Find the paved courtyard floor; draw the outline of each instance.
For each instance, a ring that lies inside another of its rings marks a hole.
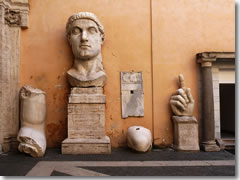
[[[150,152],[144,153],[138,153],[126,148],[122,148],[120,149],[113,149],[111,154],[107,155],[62,155],[60,149],[47,149],[45,156],[42,158],[35,158],[19,152],[12,152],[0,155],[0,175],[3,176],[235,176],[235,155],[227,151],[213,152],[177,152],[171,149],[154,149]]]

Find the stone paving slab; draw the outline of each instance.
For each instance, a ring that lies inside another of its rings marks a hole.
[[[234,175],[235,160],[215,160],[213,161],[42,161],[38,163],[25,175],[28,176],[51,176],[53,172],[66,173],[64,174],[75,176],[110,176],[108,175],[117,176],[125,176],[130,175],[134,176],[145,175],[152,175],[159,176],[166,173],[162,173],[164,169],[175,169],[175,171],[171,171],[167,170],[168,175],[178,175],[182,168],[184,168],[188,171],[186,175],[203,175],[193,170],[200,169],[204,172],[204,167],[206,172],[203,174],[218,175]],[[230,171],[219,171],[215,172],[214,169],[218,170],[222,168],[228,168]],[[211,168],[214,170],[210,171],[206,168]],[[141,171],[142,168],[148,171]],[[144,174],[150,171],[150,174]],[[188,172],[190,168],[192,171]],[[151,169],[153,170],[151,173]]]
[[[104,167],[84,167],[85,169],[90,170],[101,173],[107,174],[110,176],[234,176],[235,174],[235,168],[232,166],[220,166],[214,167],[216,166],[206,167],[199,166],[189,167],[184,166],[180,167],[176,167],[172,166],[173,167],[130,167],[132,168],[126,167],[108,167],[102,168]]]
[[[34,176],[40,175],[49,176],[235,176],[235,155],[226,151],[214,152],[176,152],[171,149],[162,150],[160,149],[153,149],[152,152],[142,153],[137,153],[124,147],[123,149],[113,149],[112,154],[98,155],[62,155],[59,149],[48,149],[44,157],[42,158],[33,158],[27,155],[17,152],[11,152],[7,154],[0,155],[0,175],[5,176],[23,176],[27,175]]]

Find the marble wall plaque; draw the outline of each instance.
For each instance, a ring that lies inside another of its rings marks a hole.
[[[140,117],[144,116],[144,98],[143,87],[142,72],[121,72],[121,93],[122,113],[122,118],[126,118],[130,116],[135,116]]]

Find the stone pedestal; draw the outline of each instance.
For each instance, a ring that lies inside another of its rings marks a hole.
[[[106,154],[111,153],[111,149],[110,138],[105,135],[105,108],[106,98],[101,87],[95,87],[91,88],[72,88],[71,93],[69,97],[68,108],[68,138],[62,142],[62,154]]]
[[[192,116],[172,116],[172,119],[174,123],[174,149],[178,151],[199,151],[199,147],[198,130],[198,126],[196,118]]]

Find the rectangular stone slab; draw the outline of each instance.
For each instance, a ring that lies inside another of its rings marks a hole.
[[[98,139],[86,139],[82,138],[76,139],[65,139],[62,143],[62,154],[110,154],[111,152],[111,146],[109,137],[105,136],[105,137]]]
[[[69,94],[103,94],[103,88],[101,87],[85,88],[73,87],[75,88],[71,88],[71,93]]]
[[[140,117],[144,116],[144,98],[143,87],[142,76],[142,72],[121,72],[121,94],[122,118],[126,118],[130,116],[135,116]]]
[[[106,103],[106,97],[105,95],[97,94],[71,94],[69,97],[69,103],[103,103],[101,104]]]
[[[105,136],[105,104],[68,104],[68,138],[96,138],[100,137]]]
[[[68,108],[68,138],[62,142],[62,154],[107,154],[111,153],[111,149],[110,138],[105,135],[105,110],[106,96],[102,94],[104,89],[97,87],[99,88],[72,88],[71,93],[69,97]]]
[[[198,129],[198,124],[196,118],[192,116],[173,116],[172,119],[174,123],[174,149],[180,151],[197,151],[201,150],[199,148]]]

